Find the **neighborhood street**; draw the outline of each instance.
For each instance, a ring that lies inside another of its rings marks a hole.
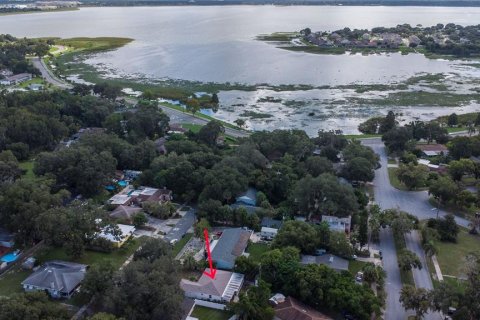
[[[371,147],[380,157],[381,168],[376,170],[373,183],[374,187],[375,201],[382,209],[396,208],[407,212],[416,216],[422,220],[436,217],[437,211],[428,201],[429,196],[427,191],[401,191],[391,186],[388,174],[388,161],[384,145],[380,138],[362,140],[362,144]],[[381,231],[380,245],[384,258],[384,268],[387,273],[386,288],[387,294],[387,298],[385,314],[385,319],[400,320],[406,319],[407,314],[399,301],[399,293],[402,287],[399,270],[396,257],[396,250],[394,245],[392,233],[390,229],[385,229]],[[413,273],[416,286],[428,289],[433,288],[429,272],[427,268],[425,255],[421,247],[418,233],[412,230],[412,233],[406,235],[407,248],[417,254],[421,260],[423,266],[422,270],[414,269]],[[456,217],[456,223],[467,228],[470,221],[462,218]],[[432,320],[442,319],[439,313],[425,315],[425,319]],[[447,213],[440,209],[439,216],[443,216]]]

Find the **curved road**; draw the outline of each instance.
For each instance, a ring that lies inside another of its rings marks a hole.
[[[384,145],[380,138],[362,140],[362,144],[371,147],[380,157],[381,168],[376,170],[373,183],[374,187],[375,201],[382,209],[396,208],[410,213],[422,220],[436,217],[437,209],[428,202],[429,197],[427,191],[401,191],[391,186],[388,174],[388,161]],[[395,247],[392,233],[390,229],[382,229],[380,236],[380,250],[382,250],[383,256],[384,268],[387,272],[386,287],[387,297],[385,315],[385,319],[390,320],[404,320],[412,313],[407,313],[399,301],[400,292],[402,288]],[[421,270],[413,269],[413,274],[415,283],[418,288],[432,289],[433,287],[429,272],[427,269],[426,258],[423,249],[421,248],[419,236],[416,231],[413,231],[405,236],[407,248],[417,254],[421,260],[423,267]],[[430,313],[425,316],[425,319],[432,320],[440,320],[442,316],[438,313]],[[462,218],[456,217],[455,219],[458,224],[464,227],[468,227],[469,221]],[[443,216],[447,214],[444,210],[439,210],[439,216]]]
[[[60,79],[55,75],[51,72],[51,71],[45,64],[43,60],[38,57],[32,57],[31,60],[33,64],[41,73],[41,74],[45,81],[49,83],[62,89],[69,89],[73,87],[72,85]]]

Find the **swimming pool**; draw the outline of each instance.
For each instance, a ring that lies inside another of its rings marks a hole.
[[[128,184],[128,182],[123,180],[119,180],[121,181],[118,181],[118,185],[122,187],[126,187]]]
[[[12,252],[3,256],[0,260],[0,261],[9,263],[14,261],[17,260],[17,259],[19,255],[17,252]]]

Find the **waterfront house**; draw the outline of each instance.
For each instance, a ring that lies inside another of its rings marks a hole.
[[[212,249],[211,255],[213,260],[216,264],[219,269],[230,270],[234,268],[236,258],[244,254],[246,248],[250,237],[252,232],[248,230],[244,230],[243,228],[233,228],[229,229],[225,229],[220,237]]]
[[[45,262],[42,266],[41,266],[32,274],[21,283],[25,291],[41,291],[46,292],[53,298],[70,298],[83,280],[85,276],[87,268],[87,265],[56,260]]]
[[[180,283],[180,287],[184,292],[186,297],[189,298],[221,303],[230,303],[238,293],[243,285],[244,279],[244,275],[242,274],[221,270],[217,270],[214,279],[204,273],[202,275],[198,281],[193,281],[182,279]],[[208,267],[205,272],[210,273],[210,269]]]

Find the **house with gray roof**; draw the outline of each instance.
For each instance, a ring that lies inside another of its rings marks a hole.
[[[220,237],[214,246],[211,253],[212,259],[216,264],[217,268],[226,270],[230,270],[234,268],[236,258],[243,255],[248,244],[248,241],[251,235],[251,231],[240,228],[234,228],[230,229],[225,229]]]
[[[33,291],[46,291],[53,298],[70,298],[83,280],[88,266],[81,264],[68,262],[57,260],[53,260],[45,263],[41,266],[32,274],[21,283],[24,290],[28,292]]]
[[[239,293],[244,281],[244,275],[242,274],[221,270],[217,270],[214,279],[204,273],[202,275],[198,281],[193,281],[182,279],[180,283],[180,287],[184,292],[187,298],[197,299],[215,302],[226,303],[231,302],[235,296]],[[205,271],[210,274],[210,269],[208,268]]]
[[[301,263],[305,265],[310,264],[320,264],[325,265],[333,269],[338,272],[344,271],[348,271],[349,261],[343,258],[330,254],[326,254],[324,255],[316,256],[306,255],[302,255],[301,259]]]

